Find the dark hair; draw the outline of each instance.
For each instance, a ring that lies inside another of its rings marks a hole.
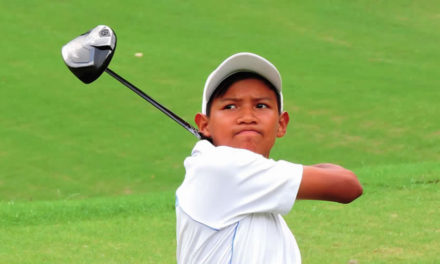
[[[236,82],[247,79],[257,79],[263,82],[275,93],[277,100],[277,104],[279,113],[281,113],[281,102],[280,95],[278,91],[272,83],[262,76],[256,73],[252,72],[238,72],[231,75],[222,81],[217,87],[214,91],[209,100],[207,104],[206,113],[208,117],[211,111],[211,107],[213,100],[220,97],[224,95],[232,85]]]

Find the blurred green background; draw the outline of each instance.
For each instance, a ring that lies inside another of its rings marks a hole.
[[[286,110],[291,114],[292,122],[285,137],[279,140],[272,153],[273,158],[305,164],[324,162],[338,163],[355,171],[363,184],[366,193],[349,207],[317,202],[298,202],[286,219],[297,238],[305,263],[438,263],[439,216],[436,210],[439,198],[440,165],[439,48],[440,4],[435,1],[228,1],[218,2],[196,1],[40,1],[23,0],[0,2],[0,155],[0,263],[175,263],[174,212],[174,192],[184,177],[183,159],[188,156],[197,139],[106,74],[90,85],[84,85],[70,73],[61,58],[61,47],[75,37],[100,24],[111,26],[118,36],[118,44],[110,68],[191,123],[196,112],[200,111],[202,88],[207,75],[224,59],[235,52],[250,51],[266,57],[278,67],[282,75]],[[129,231],[117,229],[128,224]],[[92,241],[98,236],[104,236],[102,241]],[[69,251],[76,247],[78,254]]]

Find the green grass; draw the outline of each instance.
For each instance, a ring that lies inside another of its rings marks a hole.
[[[0,205],[0,214],[2,218],[0,226],[1,238],[0,259],[1,263],[172,263],[175,259],[174,254],[175,246],[174,221],[164,221],[164,219],[174,219],[173,202],[173,193],[168,193],[142,196],[132,196],[120,198],[102,198],[74,201],[36,202],[31,204],[15,203],[11,202]]]
[[[271,157],[300,163],[335,162],[354,170],[364,186],[365,194],[353,204],[345,205],[300,200],[286,219],[298,241],[305,263],[420,263],[438,263],[439,233],[437,208],[440,167],[440,90],[440,48],[440,5],[435,1],[262,1],[148,1],[39,1],[23,0],[0,2],[1,65],[0,73],[0,263],[173,263],[175,259],[174,192],[184,176],[183,161],[196,141],[191,135],[107,75],[90,85],[84,85],[69,72],[62,61],[60,51],[62,45],[97,24],[108,24],[118,35],[118,47],[110,67],[190,122],[200,108],[201,94],[205,78],[220,61],[235,52],[248,51],[258,53],[274,62],[282,74],[286,109],[292,117],[287,136],[279,140]],[[134,57],[135,52],[143,52],[143,58]]]
[[[351,260],[360,263],[435,263],[439,260],[436,249],[440,246],[438,238],[440,230],[437,224],[440,219],[437,213],[437,205],[440,195],[438,188],[440,165],[436,163],[421,163],[417,164],[366,167],[358,171],[358,176],[370,179],[363,182],[366,191],[363,197],[349,205],[311,201],[297,201],[292,212],[286,216],[286,220],[294,232],[300,246],[304,261],[315,263],[347,263]],[[175,245],[175,237],[174,192],[164,192],[108,198],[28,202],[0,202],[0,245],[0,262],[6,263],[174,263]]]

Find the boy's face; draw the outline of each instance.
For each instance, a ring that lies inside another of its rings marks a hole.
[[[269,153],[275,142],[276,138],[284,136],[289,120],[287,112],[279,113],[276,94],[263,81],[256,79],[245,79],[233,83],[224,95],[216,98],[212,101],[210,115],[209,117],[200,113],[196,115],[195,119],[200,131],[207,137],[212,139],[215,146],[227,146],[246,149],[263,155],[269,158]]]

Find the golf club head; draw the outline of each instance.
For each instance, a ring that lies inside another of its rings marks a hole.
[[[98,78],[105,70],[110,63],[116,47],[116,35],[110,27],[104,25],[100,25],[72,40],[62,47],[62,56],[65,63],[72,73],[73,73],[82,81],[87,84],[92,82]]]

